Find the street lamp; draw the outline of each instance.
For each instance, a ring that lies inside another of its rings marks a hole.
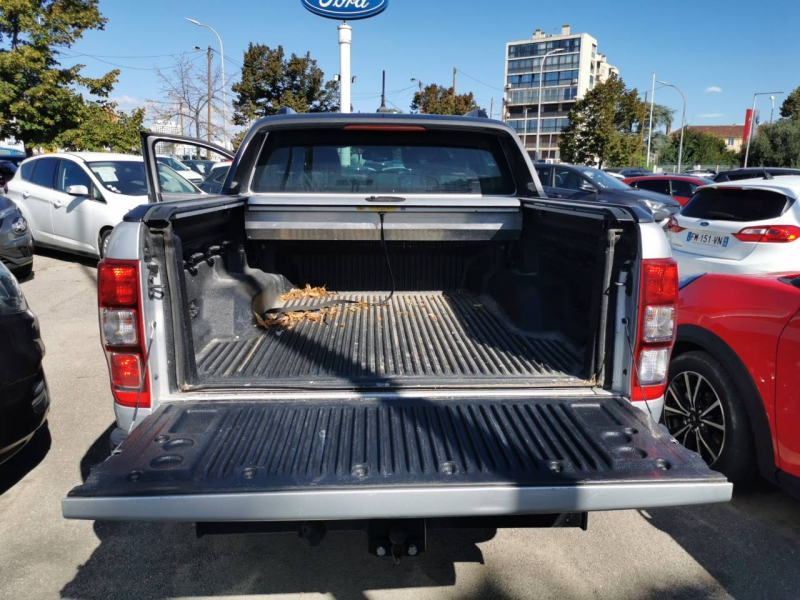
[[[674,85],[663,81],[658,81],[659,84],[665,86],[674,88],[681,94],[683,101],[682,123],[679,150],[677,170],[679,175],[681,171],[682,161],[682,154],[685,129],[686,125],[685,121],[686,107],[686,99],[684,94],[681,89]]]
[[[227,147],[227,121],[226,98],[226,87],[227,83],[225,75],[225,65],[224,48],[222,40],[217,31],[209,25],[203,24],[194,19],[188,18],[184,19],[197,26],[209,29],[215,34],[218,39],[220,48],[222,83],[222,101],[223,123],[223,146]],[[209,128],[211,127],[211,123],[209,123]],[[211,102],[210,97],[208,102]]]
[[[754,126],[756,106],[757,97],[763,95],[772,95],[781,94],[784,92],[767,92],[763,93],[754,93],[753,105],[751,114],[750,119],[750,129],[747,142],[746,148],[746,152],[743,166],[746,168],[748,165],[750,142],[754,134]]]
[[[564,51],[564,48],[557,48],[545,54],[542,59],[540,66],[540,75],[538,95],[537,120],[535,160],[539,160],[539,151],[541,131],[541,115],[542,95],[543,71],[546,59],[551,55]],[[527,129],[528,125],[526,120],[525,126],[526,134],[526,142],[527,140]]]

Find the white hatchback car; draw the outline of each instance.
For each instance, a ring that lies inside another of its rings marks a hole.
[[[148,202],[144,164],[141,156],[89,152],[83,153],[61,153],[38,156],[23,161],[16,176],[8,184],[8,196],[16,203],[27,220],[36,245],[55,248],[86,255],[104,257],[111,231],[131,209]],[[164,165],[158,165],[162,187],[171,192],[180,193],[203,194],[201,190]]]
[[[668,232],[674,257],[678,262],[681,277],[704,273],[751,274],[800,270],[800,176],[786,176],[781,178],[753,179],[716,184],[700,187],[690,201],[669,221]]]

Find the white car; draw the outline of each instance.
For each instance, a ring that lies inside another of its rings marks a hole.
[[[86,255],[104,257],[110,233],[129,211],[137,206],[148,202],[146,178],[142,156],[89,152],[48,154],[24,160],[15,178],[8,182],[8,195],[17,205],[28,222],[36,245],[55,248]],[[166,184],[171,192],[178,193],[203,194],[201,190],[164,165],[158,167],[162,186]]]
[[[184,178],[196,185],[203,182],[205,178],[203,175],[193,170],[176,158],[166,155],[158,155],[156,160],[160,163],[167,166]]]
[[[800,176],[787,176],[773,179],[753,179],[709,185],[698,188],[695,194],[679,213],[670,220],[668,231],[674,257],[678,262],[681,277],[704,273],[748,274],[800,271]]]

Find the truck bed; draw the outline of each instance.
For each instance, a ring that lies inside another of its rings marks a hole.
[[[211,340],[198,354],[197,367],[200,380],[209,385],[230,385],[233,380],[262,381],[279,386],[300,383],[337,386],[345,384],[376,388],[427,385],[467,386],[530,385],[533,378],[541,385],[579,385],[587,383],[576,376],[581,370],[581,354],[561,334],[530,333],[517,329],[488,294],[425,292],[397,292],[388,303],[380,304],[390,292],[338,293],[334,299],[366,304],[341,303],[335,315],[323,320],[305,320],[289,328],[275,326],[268,329],[255,329],[251,335]],[[319,298],[288,301],[283,308],[289,311],[321,303]]]

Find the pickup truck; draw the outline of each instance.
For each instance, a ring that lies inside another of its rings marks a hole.
[[[380,556],[416,555],[423,550],[428,527],[586,525],[588,512],[729,501],[733,486],[658,425],[676,322],[677,270],[663,232],[643,208],[545,198],[531,161],[511,127],[481,116],[326,114],[300,115],[284,110],[254,124],[238,149],[220,195],[182,196],[163,192],[156,173],[159,144],[190,144],[228,156],[225,150],[209,143],[163,134],[142,134],[150,202],[130,212],[113,231],[106,256],[97,269],[102,341],[108,360],[117,423],[112,454],[61,502],[64,517],[74,519],[197,522],[198,532],[295,530],[314,544],[330,529],[354,527],[368,532],[370,552]]]

